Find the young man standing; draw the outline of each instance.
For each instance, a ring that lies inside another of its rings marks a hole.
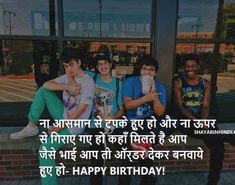
[[[128,120],[133,119],[143,119],[145,120],[151,118],[151,116],[155,116],[157,118],[163,116],[165,112],[166,102],[166,91],[165,87],[156,80],[155,80],[158,69],[158,63],[155,59],[150,56],[145,56],[139,61],[141,62],[140,71],[140,76],[131,77],[127,79],[124,83],[123,92],[124,103],[126,110],[126,116]],[[142,180],[140,185],[151,185],[155,184],[155,178],[151,176],[141,176]],[[119,176],[119,185],[130,185],[130,180],[131,180],[130,176]],[[148,167],[152,166],[152,161],[149,159],[139,160],[140,166],[144,166]],[[131,164],[127,161],[123,161],[123,165]],[[147,134],[149,130],[145,129],[142,134]]]
[[[70,48],[66,48],[62,55],[62,59],[66,74],[45,83],[36,93],[28,115],[29,121],[28,125],[22,130],[18,132],[10,134],[10,138],[15,140],[20,139],[38,134],[38,129],[37,124],[46,106],[48,108],[49,112],[54,119],[88,119],[92,108],[93,98],[95,90],[95,85],[92,78],[89,77],[81,68],[81,58],[77,49]],[[57,185],[57,177],[55,173],[55,160],[50,158],[46,159],[43,158],[39,155],[40,166],[53,166],[52,176],[46,175],[48,176],[42,179],[42,185]],[[56,132],[61,135],[81,134],[85,128],[79,128],[75,127],[69,128],[64,128],[50,127],[49,133]],[[55,142],[51,143],[49,137],[46,144],[42,144],[40,147],[40,151],[44,146],[47,150],[51,150],[51,146],[56,150],[60,149],[64,145],[63,142]],[[57,91],[59,90],[63,91],[63,102],[51,91]]]
[[[92,114],[92,123],[94,123],[94,119],[98,119],[97,116],[101,117],[102,120],[109,119],[120,119],[124,114],[124,110],[122,98],[122,82],[116,78],[111,75],[112,64],[108,53],[100,53],[96,55],[95,60],[96,64],[96,68],[98,72],[97,74],[91,74],[95,82],[96,89],[95,92],[94,104]],[[97,175],[91,174],[91,185],[103,185],[103,176],[101,173]],[[98,135],[102,132],[105,132],[105,123],[101,128],[97,128],[93,125],[90,131],[93,135]],[[93,166],[97,166],[100,167],[104,166],[105,162],[102,158],[100,153],[98,160],[94,159],[91,161]],[[98,145],[93,139],[91,149],[98,151],[105,150],[105,143]],[[112,134],[121,134],[122,129],[118,128],[115,128]],[[111,134],[110,132],[106,134]]]
[[[189,119],[193,120],[194,119],[208,119],[209,114],[210,102],[210,89],[211,91],[210,82],[200,77],[197,72],[198,71],[199,63],[198,57],[194,54],[189,54],[184,57],[183,62],[183,66],[185,75],[179,78],[174,81],[174,96],[177,109],[177,114],[178,112],[180,118]],[[188,135],[193,138],[202,139],[210,150],[210,164],[208,180],[208,185],[217,185],[220,178],[220,173],[222,169],[223,165],[224,153],[224,146],[223,141],[221,136],[215,135],[195,135],[194,132],[197,129],[191,124],[190,130],[180,127],[180,129],[183,133]]]

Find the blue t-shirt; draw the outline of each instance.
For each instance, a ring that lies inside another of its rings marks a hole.
[[[95,78],[93,77],[97,74],[94,72],[85,70],[84,72],[90,76],[91,78]]]
[[[122,91],[122,83],[119,79],[119,87],[118,94],[117,96],[116,81],[117,79],[113,77],[111,82],[104,82],[101,78],[100,74],[98,74],[96,75],[95,84],[95,89],[94,104],[92,111],[92,115],[91,128],[95,128],[93,120],[94,118],[95,120],[97,116],[105,115],[107,116],[116,114],[119,110],[118,107],[119,107],[123,106]],[[95,74],[90,72],[88,74],[94,78]]]
[[[124,81],[123,90],[123,98],[128,97],[132,98],[134,100],[138,99],[144,96],[144,95],[142,92],[142,85],[141,81],[140,76],[134,76],[136,77],[131,77]],[[126,117],[129,119],[141,119],[146,118],[152,116],[154,116],[153,105],[153,103],[149,102],[150,103],[146,103],[135,109],[130,110],[126,110]],[[159,83],[155,80],[155,85],[157,92],[162,94],[158,96],[158,97],[162,105],[166,105],[166,89],[163,85]]]

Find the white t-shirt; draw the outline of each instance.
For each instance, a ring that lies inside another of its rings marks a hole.
[[[63,93],[64,112],[63,115],[64,119],[67,119],[68,117],[68,112],[72,111],[76,109],[82,104],[87,104],[88,106],[86,110],[84,112],[78,119],[88,119],[91,113],[92,109],[93,100],[95,92],[95,85],[93,79],[86,74],[84,74],[84,76],[80,78],[75,78],[76,83],[80,85],[81,87],[80,93],[79,95],[75,95],[71,94],[68,90],[64,90]],[[69,81],[66,75],[63,75],[53,80],[56,82],[62,84],[67,84],[70,82]],[[85,128],[81,129],[81,128],[72,127],[74,128],[69,128],[70,133],[73,134],[81,134]]]

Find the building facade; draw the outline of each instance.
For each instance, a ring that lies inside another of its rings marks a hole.
[[[149,54],[157,58],[160,64],[160,69],[157,75],[159,80],[166,85],[168,92],[168,105],[171,106],[172,81],[185,53],[197,52],[201,59],[201,74],[211,81],[213,89],[213,102],[215,102],[215,115],[220,109],[221,120],[235,121],[233,111],[224,109],[235,101],[235,53],[235,0],[123,0],[76,0],[0,0],[0,101],[0,119],[10,120],[6,112],[14,107],[24,115],[33,97],[35,91],[44,81],[54,77],[63,72],[62,66],[59,60],[59,56],[64,47],[78,47],[84,51],[85,56],[84,60],[86,68],[92,68],[93,62],[92,58],[101,45],[107,45],[116,68],[112,73],[119,77],[132,73],[140,55]],[[16,115],[15,119],[22,119]]]

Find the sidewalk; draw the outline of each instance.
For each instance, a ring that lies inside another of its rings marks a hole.
[[[155,185],[206,185],[207,179],[207,174],[205,173],[169,173],[164,176],[158,176]],[[75,177],[67,177],[59,178],[59,185],[74,185],[72,184],[81,185],[89,185],[89,176]],[[234,185],[235,183],[235,171],[234,173],[230,172],[225,172],[221,174],[221,179],[218,185]],[[0,182],[0,185],[40,185],[40,179],[36,179],[34,180],[30,180],[8,181],[4,181]],[[103,185],[117,185],[118,180],[118,176],[109,176],[105,178],[104,177],[104,181]],[[140,178],[137,176],[133,177],[132,178],[132,184],[130,185],[138,185],[140,182]]]
[[[20,130],[21,127],[2,127],[0,130],[0,185],[35,185],[40,184],[38,162],[38,153],[37,151],[40,144],[38,137],[33,137],[15,141],[9,139],[8,134],[17,130]],[[166,142],[164,146],[156,146],[161,150],[191,150],[195,149],[200,145],[205,151],[204,159],[191,160],[187,159],[183,160],[177,160],[173,159],[165,160],[158,160],[154,162],[155,166],[165,166],[166,170],[166,175],[157,177],[156,185],[206,185],[208,168],[209,166],[209,153],[201,140],[199,140],[188,138],[188,143],[182,146],[178,144],[178,146],[170,144]],[[220,185],[235,185],[235,148],[226,143],[225,157],[223,171]],[[76,177],[67,176],[60,179],[62,185],[67,185],[76,183],[78,185],[89,185],[88,181],[89,177],[76,176]],[[75,162],[66,160],[58,160],[65,164],[65,166],[83,166],[87,165],[89,161],[79,159]],[[224,123],[219,125],[220,129],[231,129],[235,130],[235,123]],[[118,177],[107,177],[108,183],[104,185],[116,185]],[[85,146],[77,142],[78,151],[85,149],[86,150]],[[139,178],[134,178],[132,185],[138,185]],[[35,180],[28,180],[33,179]]]

